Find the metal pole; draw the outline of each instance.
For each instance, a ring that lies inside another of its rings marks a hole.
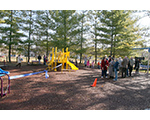
[[[1,97],[3,97],[3,80],[0,76],[1,82]]]
[[[9,88],[8,89],[8,93],[10,93],[10,77],[7,73],[8,78],[8,82]]]

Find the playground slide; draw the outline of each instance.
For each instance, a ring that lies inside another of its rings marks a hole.
[[[74,70],[78,70],[78,68],[72,63],[68,61],[67,60],[67,64],[69,64],[73,71]]]

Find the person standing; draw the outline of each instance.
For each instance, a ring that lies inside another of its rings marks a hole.
[[[85,68],[87,65],[87,58],[85,57],[84,62]]]
[[[18,67],[19,65],[19,69],[21,67],[21,63],[22,59],[19,54],[18,56],[17,63],[19,63],[15,66]]]
[[[126,71],[126,75],[128,78],[129,74],[129,60],[127,56],[127,60]]]
[[[90,65],[89,59],[87,62],[87,67],[91,66]]]
[[[104,57],[101,63],[101,64],[102,73],[101,78],[103,78],[105,74],[106,79],[107,77],[108,79],[107,74],[107,67],[109,66],[108,59],[107,61],[106,57]]]
[[[45,54],[43,58],[44,64],[45,66],[46,64],[46,58]]]
[[[136,74],[139,74],[139,66],[140,60],[138,58],[135,62],[135,66]]]
[[[40,53],[38,57],[39,63],[40,65],[41,63],[40,61],[41,59]]]
[[[119,68],[119,75],[121,75],[122,71],[122,61],[120,56],[118,61],[119,63],[118,70]]]
[[[76,66],[78,66],[78,62],[76,58],[75,64],[76,62]]]
[[[116,61],[114,65],[115,78],[114,81],[117,81],[118,77],[118,74],[117,76],[118,73],[117,74],[119,64],[118,59],[116,59]]]
[[[98,60],[98,69],[100,69],[100,62]]]
[[[108,61],[110,64],[111,60],[111,56],[110,55]]]
[[[131,74],[133,69],[134,60],[133,62],[133,57],[131,57],[129,61],[129,66],[128,64],[129,70],[129,75],[131,78]]]
[[[110,78],[114,78],[114,67],[115,61],[114,63],[114,58],[111,58],[111,62],[109,64],[109,74]]]
[[[124,77],[126,77],[127,71],[127,64],[128,60],[127,62],[127,57],[126,55],[122,62],[122,79]],[[124,75],[125,72],[125,76]]]

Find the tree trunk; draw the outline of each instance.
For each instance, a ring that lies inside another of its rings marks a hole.
[[[96,20],[95,22],[95,64],[97,64],[97,37],[96,32],[97,34],[96,29]]]
[[[111,28],[112,26],[111,35],[111,49],[110,56],[112,56],[113,46],[113,10],[112,12],[112,19]]]
[[[11,64],[11,44],[12,40],[11,35],[12,35],[12,31],[11,29],[10,31],[10,35],[9,48],[9,61]],[[13,11],[11,9],[11,28],[12,30],[12,23]]]
[[[113,28],[112,26],[111,37],[111,49],[110,56],[114,55],[113,54]]]
[[[31,24],[30,22],[29,24],[29,28],[30,26],[29,31],[29,37],[28,50],[28,64],[30,61],[30,50],[31,42],[30,44],[31,40],[30,41],[31,33]],[[30,21],[31,23],[32,17],[32,10],[30,10]]]
[[[47,31],[47,48],[46,55],[48,58],[48,46],[49,48],[48,43],[48,29]]]
[[[116,45],[116,35],[115,33],[114,45],[113,50],[114,48],[113,55],[114,59],[115,57],[116,47],[115,49]]]
[[[80,64],[82,61],[82,54],[83,44],[82,46],[83,42],[83,18],[82,16],[82,20],[81,33],[81,47],[80,60]]]
[[[66,11],[64,11],[64,50],[66,53],[67,44],[67,42],[66,37],[67,39],[66,32]]]

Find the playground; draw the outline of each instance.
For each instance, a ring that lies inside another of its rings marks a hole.
[[[150,89],[149,91],[150,84],[149,77],[144,74],[145,73],[141,73],[137,76],[122,78],[120,76],[116,82],[110,79],[101,78],[101,70],[96,68],[92,69],[93,68],[87,68],[80,64],[79,70],[70,72],[66,71],[60,72],[62,71],[54,71],[48,72],[49,77],[46,80],[45,73],[38,74],[24,77],[12,80],[11,81],[10,93],[0,99],[0,109],[3,110],[142,110],[150,108],[150,95],[149,97]],[[20,68],[16,68],[15,66],[11,66],[5,69],[5,70],[10,72],[9,76],[14,76],[20,74],[32,73],[34,72],[41,71],[45,69],[45,65],[35,66],[31,66],[25,65]],[[97,82],[96,87],[90,87],[94,81],[97,77]]]

